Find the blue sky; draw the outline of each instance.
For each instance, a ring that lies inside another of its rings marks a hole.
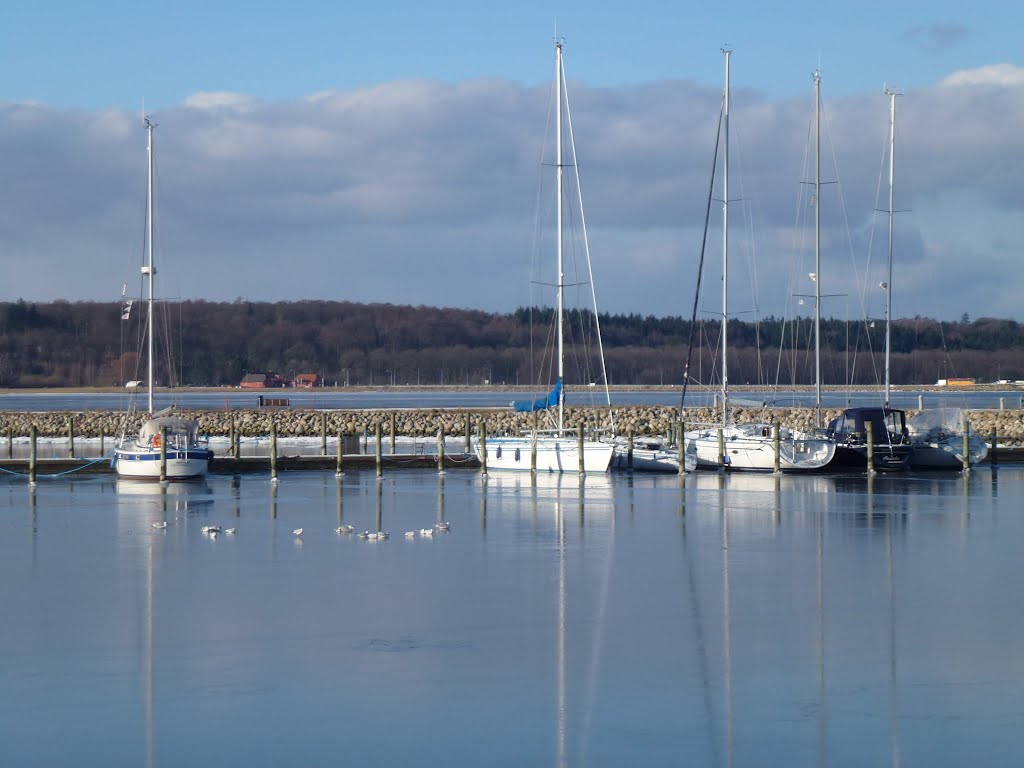
[[[813,70],[821,66],[827,125],[822,173],[841,183],[823,192],[823,293],[843,293],[824,314],[879,316],[878,273],[885,256],[877,196],[889,115],[883,84],[900,88],[897,168],[897,224],[894,315],[1024,317],[1016,276],[1024,246],[1024,70],[1018,38],[1024,12],[1017,4],[928,2],[836,4],[789,3],[567,2],[471,3],[440,0],[434,3],[370,2],[10,4],[0,14],[0,266],[5,277],[0,300],[108,299],[138,272],[145,149],[142,104],[158,123],[158,250],[164,294],[211,299],[386,301],[507,311],[530,301],[528,265],[556,26],[565,46],[599,309],[671,315],[689,312],[723,72],[721,45],[733,47],[733,187],[744,198],[734,209],[735,309],[740,316],[792,314],[794,294],[808,292],[808,203],[802,197]],[[718,294],[711,289],[705,311],[711,313]]]

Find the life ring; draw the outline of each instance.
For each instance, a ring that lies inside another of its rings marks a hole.
[[[152,439],[152,443],[154,447],[160,447],[161,443],[161,437],[159,434],[155,434]]]

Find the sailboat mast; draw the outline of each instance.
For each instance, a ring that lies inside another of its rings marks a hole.
[[[723,52],[725,56],[725,81],[723,110],[724,114],[724,153],[723,176],[723,258],[722,281],[722,317],[721,324],[722,346],[722,422],[724,426],[728,421],[728,376],[727,353],[727,318],[728,306],[727,302],[728,268],[728,219],[729,197],[729,120],[730,98],[730,67],[731,49],[725,48]]]
[[[815,189],[814,193],[815,203],[815,274],[814,278],[815,290],[815,426],[820,428],[821,400],[820,334],[820,289],[821,281],[820,258],[820,104],[820,71],[815,71],[814,76],[815,106]]]
[[[889,196],[888,219],[888,279],[884,286],[886,294],[885,376],[884,403],[887,408],[890,403],[890,362],[891,340],[891,307],[893,256],[894,181],[894,161],[896,100],[897,92],[886,89],[886,93],[890,98]]]
[[[559,39],[556,43],[556,143],[556,182],[557,278],[557,320],[558,342],[558,380],[562,380],[564,373],[563,309],[564,291],[562,212],[563,167],[562,148],[562,90],[563,80],[562,43]],[[558,403],[558,430],[560,434],[563,426],[564,400],[564,384],[559,390]]]
[[[147,334],[147,360],[148,414],[152,414],[154,410],[154,337],[153,329],[154,301],[154,258],[153,209],[154,205],[153,194],[153,161],[154,143],[153,132],[155,126],[147,116],[145,123],[147,134],[147,217],[146,225],[147,233],[147,264],[143,267],[142,272],[148,279]]]

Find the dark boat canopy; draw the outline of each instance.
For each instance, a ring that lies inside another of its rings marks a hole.
[[[878,443],[894,442],[899,443],[909,438],[906,426],[905,411],[888,407],[852,407],[844,410],[843,414],[829,422],[828,435],[839,442],[862,441],[866,440],[867,424],[871,424],[874,441]]]

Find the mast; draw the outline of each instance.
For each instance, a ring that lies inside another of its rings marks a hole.
[[[146,224],[147,236],[147,263],[142,269],[142,273],[148,280],[147,333],[147,385],[148,389],[147,412],[151,417],[154,411],[154,335],[153,330],[154,298],[154,278],[156,271],[154,267],[154,259],[153,210],[154,206],[153,193],[153,161],[154,143],[153,134],[155,126],[147,116],[144,122],[147,130],[147,204]]]
[[[887,88],[885,92],[890,98],[889,196],[888,217],[888,275],[887,282],[883,284],[886,294],[885,325],[885,369],[884,404],[887,408],[890,403],[890,360],[891,338],[891,306],[892,284],[893,254],[894,183],[894,163],[896,98],[899,94]]]
[[[563,82],[562,41],[556,40],[556,182],[557,276],[557,305],[558,357],[558,380],[563,380],[564,371],[563,311],[564,291],[562,213],[563,164],[562,151],[562,86]],[[559,388],[558,407],[558,431],[560,435],[563,427],[564,397],[564,384]]]
[[[723,177],[723,239],[722,306],[721,332],[722,338],[722,425],[728,423],[728,377],[727,354],[727,318],[728,232],[729,182],[729,137],[730,65],[731,49],[724,47],[725,63],[724,114],[724,154]]]
[[[820,71],[815,71],[814,76],[815,106],[815,183],[814,187],[815,211],[815,328],[815,426],[820,428],[821,400],[820,337],[820,274],[820,123]]]

